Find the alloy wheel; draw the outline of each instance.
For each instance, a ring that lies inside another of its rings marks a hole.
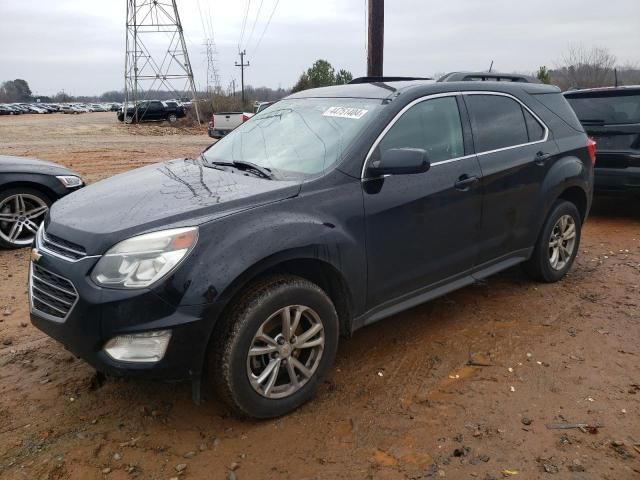
[[[35,195],[23,193],[9,196],[0,201],[0,238],[12,246],[21,247],[30,245],[35,237],[38,228],[48,210],[48,206],[43,199]]]
[[[570,260],[574,252],[576,244],[576,223],[572,216],[568,215],[563,215],[558,219],[551,232],[549,243],[549,261],[552,268],[556,270],[562,270]]]
[[[299,391],[316,373],[322,357],[325,345],[324,326],[318,314],[311,308],[301,305],[291,305],[280,309],[268,317],[258,329],[251,343],[247,356],[247,375],[254,390],[262,396],[275,399],[287,397]]]

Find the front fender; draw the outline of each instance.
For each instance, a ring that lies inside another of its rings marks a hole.
[[[3,173],[0,177],[0,189],[2,190],[19,186],[25,186],[39,190],[46,194],[52,202],[73,191],[64,187],[60,181],[52,175],[35,173]]]
[[[332,267],[339,273],[350,288],[354,310],[359,310],[366,295],[366,254],[364,246],[364,227],[361,182],[351,180],[326,189],[313,189],[296,197],[253,209],[217,220],[201,226],[198,243],[194,251],[172,277],[155,291],[174,305],[217,304],[216,310],[230,299],[236,291],[252,278],[281,263],[292,260],[318,260]]]

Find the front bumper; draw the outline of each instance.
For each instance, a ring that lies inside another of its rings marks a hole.
[[[38,328],[59,342],[73,354],[83,359],[99,371],[111,375],[130,375],[173,380],[199,377],[203,367],[212,323],[213,305],[173,306],[149,290],[120,290],[97,287],[90,278],[91,271],[99,257],[85,257],[77,261],[71,261],[39,251],[42,255],[37,262],[38,269],[69,280],[77,293],[77,298],[69,312],[61,318],[55,318],[38,309],[37,303],[38,291],[34,301],[33,278],[29,275],[29,294],[31,321]],[[172,330],[172,335],[164,357],[157,362],[139,363],[117,361],[109,356],[103,349],[108,340],[120,335],[166,329]]]

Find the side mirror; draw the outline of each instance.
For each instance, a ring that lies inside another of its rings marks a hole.
[[[430,169],[430,164],[425,150],[414,148],[397,148],[384,151],[381,156],[378,154],[376,159],[371,162],[366,170],[369,177],[377,177],[385,175],[396,175],[424,173]]]

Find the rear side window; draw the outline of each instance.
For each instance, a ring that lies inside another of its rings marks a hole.
[[[560,93],[548,93],[546,94],[539,94],[533,95],[534,98],[544,105],[548,109],[563,120],[566,123],[574,129],[582,133],[584,130],[578,118],[564,96]]]
[[[497,95],[465,95],[465,101],[468,107],[477,153],[518,145],[529,143],[529,138],[522,107],[519,103],[509,97]]]
[[[539,141],[544,138],[544,128],[533,116],[529,111],[523,108],[523,111],[527,128],[529,140],[530,142]]]
[[[456,98],[452,96],[432,99],[416,104],[404,113],[387,133],[380,143],[379,148],[380,153],[390,149],[399,148],[419,148],[425,150],[430,161],[436,162],[464,156],[464,147],[462,127]]]
[[[586,123],[621,124],[640,123],[640,94],[622,95],[616,94],[615,96],[598,94],[592,95],[584,95],[573,97],[568,96],[567,99],[581,122]]]

